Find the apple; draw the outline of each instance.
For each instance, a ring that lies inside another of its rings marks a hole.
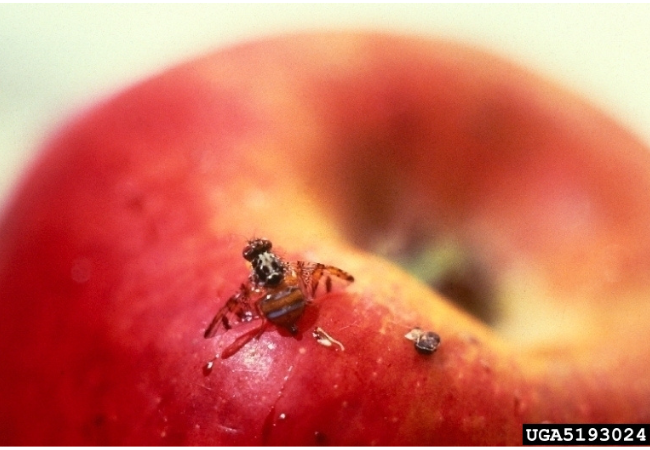
[[[239,45],[168,70],[81,114],[51,138],[12,199],[0,226],[0,445],[257,445],[261,444],[506,445],[522,443],[522,423],[650,423],[649,324],[650,264],[650,154],[646,146],[604,114],[547,81],[494,56],[453,43],[379,34],[324,33],[286,36]],[[218,358],[221,352],[260,323],[255,319],[205,340],[203,335],[212,318],[251,273],[241,249],[251,237],[269,238],[277,255],[288,261],[322,262],[350,272],[356,281],[314,298],[298,321],[296,336],[273,325],[228,358]],[[418,327],[425,336],[423,353],[406,336]]]

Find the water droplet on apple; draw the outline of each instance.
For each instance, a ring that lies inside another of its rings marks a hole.
[[[428,331],[419,336],[415,343],[415,347],[417,351],[423,354],[430,354],[434,353],[437,349],[441,341],[440,337],[436,332]]]
[[[203,367],[203,374],[207,376],[208,375],[212,372],[214,365],[214,360],[207,362]]]
[[[437,333],[430,331],[425,332],[417,326],[407,333],[404,337],[409,340],[413,341],[416,349],[419,353],[428,354],[435,352],[441,341],[440,337]]]
[[[423,332],[420,327],[416,327],[412,329],[404,336],[407,340],[416,341],[423,333]]]

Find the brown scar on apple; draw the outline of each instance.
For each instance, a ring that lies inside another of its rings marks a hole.
[[[414,342],[414,346],[417,351],[422,354],[431,354],[435,352],[440,344],[441,340],[440,336],[436,333],[432,331],[423,331],[420,327],[415,327],[404,336],[405,338]]]

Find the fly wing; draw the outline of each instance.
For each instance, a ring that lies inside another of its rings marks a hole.
[[[354,277],[345,271],[336,267],[312,262],[299,261],[290,264],[293,270],[298,274],[303,290],[307,293],[310,298],[314,298],[318,293],[330,293],[337,282],[350,283],[354,281]]]
[[[204,338],[212,338],[222,329],[226,331],[235,326],[241,323],[250,321],[259,317],[250,301],[250,290],[246,285],[242,284],[238,293],[230,297],[222,308],[216,314],[204,332]]]

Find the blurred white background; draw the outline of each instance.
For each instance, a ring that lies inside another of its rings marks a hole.
[[[284,32],[325,29],[370,29],[444,37],[473,44],[506,57],[564,85],[583,96],[630,128],[650,144],[650,5],[434,5],[336,4],[234,5],[212,4],[191,5],[145,4],[94,5],[2,4],[0,8],[0,207],[4,204],[13,186],[35,155],[46,136],[77,112],[141,79],[187,59],[238,41]]]

